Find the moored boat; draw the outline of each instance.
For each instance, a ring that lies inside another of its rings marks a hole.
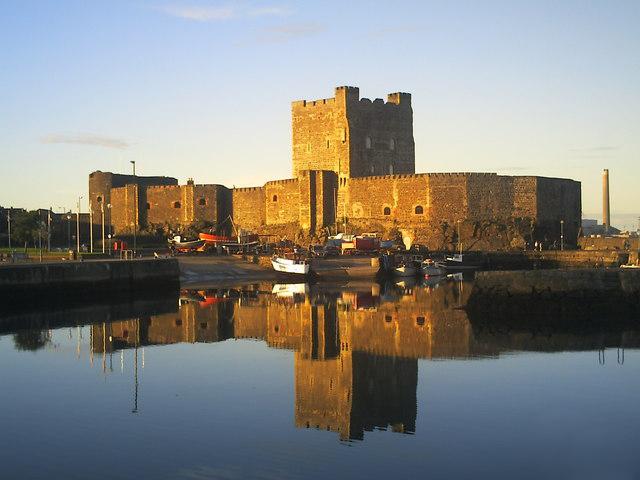
[[[281,257],[274,256],[271,260],[272,265],[275,271],[283,273],[298,275],[308,275],[310,272],[310,265],[308,261],[304,259],[292,259]]]
[[[434,263],[436,266],[443,269],[448,272],[453,271],[475,270],[479,269],[482,265],[481,259],[464,254],[459,253],[446,256],[444,260],[439,261]]]
[[[409,277],[416,276],[417,272],[416,268],[412,265],[406,264],[402,264],[395,267],[393,271],[394,276],[399,277]]]
[[[426,277],[442,276],[446,274],[445,269],[440,267],[431,259],[426,259],[421,264],[421,273]]]

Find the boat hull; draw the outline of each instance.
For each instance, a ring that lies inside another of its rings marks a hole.
[[[278,258],[270,260],[275,271],[282,273],[297,275],[308,275],[310,271],[310,265],[307,263],[302,263],[291,260]]]

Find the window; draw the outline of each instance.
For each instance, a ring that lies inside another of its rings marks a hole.
[[[277,202],[278,201],[278,197],[277,195],[273,195],[272,200],[273,202]]]
[[[330,141],[328,138],[326,141],[326,148],[329,149],[330,147]]]
[[[208,327],[208,323],[204,322],[200,323],[200,328],[203,329],[207,329]]]
[[[102,196],[98,196],[97,199],[97,203],[102,203]]]
[[[375,173],[375,167],[373,164],[370,166],[371,174],[373,174]]]
[[[365,148],[367,149],[371,149],[371,139],[368,135],[365,139]]]
[[[389,144],[389,146],[390,150],[395,150],[395,141],[394,139],[390,139]]]
[[[201,206],[205,206],[207,203],[206,199],[205,198],[201,198],[198,200],[198,204]]]
[[[177,201],[173,203],[173,207],[177,209],[181,208],[181,203]]]
[[[425,322],[425,317],[420,316],[416,318],[416,324],[419,326],[424,326]]]
[[[384,215],[387,216],[391,215],[391,208],[389,207],[384,207],[383,212]]]
[[[181,326],[182,324],[182,320],[180,319],[176,319],[175,321],[175,325],[177,326]]]
[[[385,322],[389,323],[392,322],[392,316],[390,315],[385,315]]]
[[[424,213],[423,208],[421,205],[415,206],[414,213],[418,215],[422,215]]]
[[[394,173],[394,169],[393,164],[390,164],[389,167],[389,175],[393,175]]]
[[[147,202],[146,205],[146,209],[149,210],[150,210],[151,206],[149,202]]]

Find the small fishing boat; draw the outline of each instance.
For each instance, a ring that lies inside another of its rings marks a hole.
[[[426,277],[442,276],[446,274],[445,269],[438,266],[434,261],[430,259],[425,259],[421,264],[421,273]]]
[[[400,264],[394,268],[393,272],[394,276],[399,277],[413,277],[417,275],[417,270],[413,265],[409,264]]]
[[[274,270],[278,272],[291,274],[298,275],[308,275],[310,271],[310,266],[309,262],[305,259],[291,259],[282,257],[274,256],[271,260]]]
[[[447,271],[452,271],[475,270],[481,268],[481,261],[476,257],[471,257],[468,255],[460,253],[446,256],[444,260],[435,262],[435,265]]]

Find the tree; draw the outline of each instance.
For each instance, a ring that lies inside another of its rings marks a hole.
[[[11,236],[16,245],[27,243],[35,243],[38,238],[40,227],[39,211],[23,211],[19,210],[13,212],[12,215]]]

